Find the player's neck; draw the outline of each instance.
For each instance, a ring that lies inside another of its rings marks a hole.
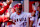
[[[19,15],[22,13],[17,13]]]

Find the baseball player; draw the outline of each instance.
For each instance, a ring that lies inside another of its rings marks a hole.
[[[40,6],[39,4],[38,11],[38,16],[37,27],[40,27]]]
[[[26,13],[22,12],[22,4],[21,3],[19,3],[16,5],[16,12],[11,14],[10,19],[14,22],[14,24],[8,25],[8,27],[26,27],[27,24],[27,17],[26,17],[27,16]],[[25,21],[25,22],[24,22]],[[25,24],[24,24],[25,23]]]
[[[22,5],[23,4],[19,3],[17,4],[16,5],[16,12],[12,13],[10,17],[10,21],[14,22],[13,23],[13,24],[6,26],[9,27],[28,27],[27,24],[27,20],[28,16],[30,19],[32,17],[30,13],[22,12]]]
[[[37,1],[34,6],[33,4],[32,10],[33,8],[32,16],[34,17],[29,19],[31,20],[30,24],[30,27],[37,27],[37,22],[38,14],[37,16],[38,12],[39,11],[37,11],[39,3]],[[36,6],[36,4],[37,4],[37,5]]]

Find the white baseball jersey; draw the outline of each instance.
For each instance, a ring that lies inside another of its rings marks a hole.
[[[37,27],[40,27],[40,17],[37,24]]]
[[[10,19],[12,19],[14,23],[15,21],[15,25],[13,24],[9,27],[26,27],[27,19],[27,14],[24,12],[23,12],[19,15],[15,13],[17,12],[13,13],[10,17]]]
[[[35,21],[33,23],[33,26],[37,27],[37,22],[38,16],[38,12],[37,10],[35,14],[37,16],[30,18],[31,21]]]

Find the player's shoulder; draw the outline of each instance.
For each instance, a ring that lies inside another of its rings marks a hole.
[[[29,15],[31,15],[31,13],[25,12],[24,13],[24,14]]]
[[[31,13],[29,13],[25,12],[25,15],[29,17],[30,15],[31,17]]]
[[[22,12],[23,14],[27,14],[27,12]]]

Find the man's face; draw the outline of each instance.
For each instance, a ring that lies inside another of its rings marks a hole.
[[[16,8],[16,12],[18,13],[21,13],[22,11],[22,4],[20,3],[19,2]]]
[[[22,9],[20,8],[16,8],[16,12],[19,13],[23,12],[22,11]]]

